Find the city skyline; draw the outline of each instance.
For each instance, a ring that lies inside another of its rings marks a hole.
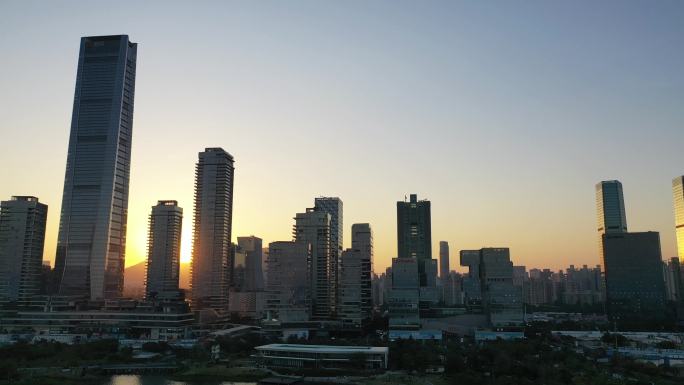
[[[670,24],[682,14],[681,7],[665,16],[637,19],[635,10],[623,10],[612,26],[623,29],[629,21],[641,20],[646,31],[641,41],[627,39],[615,51],[599,51],[612,42],[609,31],[590,18],[582,18],[598,34],[598,42],[584,49],[560,52],[581,54],[585,58],[596,49],[604,60],[635,59],[595,88],[613,103],[563,105],[570,101],[553,92],[543,83],[558,79],[545,77],[522,91],[538,97],[534,105],[505,105],[513,99],[489,100],[484,104],[507,119],[491,119],[467,111],[494,94],[491,83],[466,83],[462,91],[439,87],[437,78],[424,78],[404,61],[394,69],[386,67],[388,59],[416,59],[389,48],[376,51],[382,57],[375,58],[360,48],[348,52],[357,58],[344,62],[360,72],[368,64],[370,73],[356,75],[379,77],[385,68],[395,85],[376,79],[370,83],[371,94],[380,98],[398,90],[416,90],[425,97],[391,99],[378,114],[353,101],[359,91],[334,81],[336,73],[344,79],[356,79],[353,71],[350,74],[339,67],[306,75],[301,57],[286,57],[283,70],[314,90],[304,94],[297,82],[267,83],[275,80],[247,43],[236,45],[209,39],[213,47],[226,53],[201,52],[208,62],[217,59],[223,67],[227,55],[247,54],[245,60],[233,63],[237,76],[224,78],[226,89],[209,83],[206,78],[182,70],[194,62],[181,60],[177,66],[163,67],[173,56],[170,49],[178,35],[165,36],[142,26],[141,20],[152,11],[144,7],[132,20],[118,25],[98,18],[60,30],[51,49],[39,52],[42,60],[53,64],[39,70],[29,65],[35,59],[35,46],[19,46],[7,39],[0,46],[9,56],[8,71],[0,80],[18,93],[1,97],[6,109],[2,133],[25,140],[41,150],[44,159],[22,163],[22,174],[12,167],[3,168],[0,199],[9,199],[13,195],[35,195],[50,207],[44,259],[54,261],[79,37],[124,32],[140,45],[142,64],[139,64],[134,141],[129,195],[126,265],[145,261],[149,207],[160,199],[178,200],[180,207],[192,207],[193,168],[198,150],[219,145],[236,157],[235,214],[232,240],[251,233],[264,239],[264,244],[290,239],[293,215],[308,206],[315,196],[339,196],[345,203],[345,223],[370,223],[374,228],[375,272],[383,271],[397,255],[393,204],[414,192],[432,202],[433,238],[450,242],[453,250],[508,246],[515,265],[561,267],[597,264],[601,260],[596,248],[593,185],[600,180],[619,179],[625,185],[625,203],[631,231],[660,231],[664,259],[676,256],[671,180],[682,173],[682,151],[675,149],[684,140],[682,112],[675,110],[681,97],[682,73],[664,71],[662,75],[640,72],[637,67],[644,62],[625,54],[629,40],[640,53],[649,51],[658,66],[682,65],[682,54],[669,50],[677,41],[659,37],[680,36],[681,25]],[[479,30],[455,30],[439,18],[432,31],[426,31],[425,17],[435,15],[423,10],[413,17],[396,11],[393,20],[414,22],[421,33],[406,43],[412,54],[439,31],[454,32],[454,39],[477,62],[501,57],[463,40],[470,35],[478,43],[506,42],[505,30],[472,36]],[[602,73],[600,68],[578,59],[573,67],[567,63],[547,63],[547,66],[531,60],[540,59],[534,48],[548,47],[542,38],[520,55],[556,75],[569,74],[586,86]],[[464,81],[472,68],[433,46],[424,53],[451,85]],[[35,31],[24,30],[20,5],[1,5],[0,27],[6,36],[39,37],[51,23]],[[241,23],[224,34],[232,42],[236,33],[246,27],[248,43],[278,50],[278,40]],[[350,43],[343,35],[341,22],[313,4],[302,10],[332,22],[323,35],[340,44]],[[288,47],[312,61],[317,39],[306,36],[321,25],[306,25],[294,30],[304,43]],[[490,160],[474,163],[471,151],[458,145],[493,146],[502,154]],[[510,24],[513,20],[477,6],[450,8],[449,15],[501,17]],[[166,83],[180,82],[181,90],[197,81],[201,106],[172,89]],[[0,155],[2,163],[12,166],[24,161],[25,147],[9,148]],[[192,227],[187,213],[183,230],[182,260],[189,263]],[[383,42],[397,42],[380,28],[370,30],[374,39],[361,48],[379,48]],[[307,118],[287,111],[300,108],[322,95],[334,96],[331,104],[314,103],[302,112]],[[412,137],[408,143],[393,137],[395,130],[403,135],[433,125],[425,137]],[[513,84],[504,73],[494,71],[495,80],[503,80],[502,91],[513,92],[520,84]],[[231,105],[230,114],[211,112],[215,107],[209,96]],[[286,11],[272,6],[258,22],[265,23]],[[597,165],[590,153],[603,150],[614,158]],[[515,74],[531,80],[521,62],[511,62]],[[418,99],[420,108],[407,115],[399,110]],[[317,146],[340,135],[339,149]],[[526,114],[546,107],[558,113],[552,116]],[[456,64],[455,75],[446,72],[439,60]],[[325,51],[315,69],[337,56]],[[239,6],[234,9],[253,22],[256,16]],[[366,130],[368,144],[349,138]],[[34,17],[44,19],[52,8],[48,3]],[[259,80],[253,93],[242,94],[250,81]],[[372,21],[358,20],[358,27],[368,32]],[[202,72],[214,73],[219,68],[203,63]],[[181,42],[198,39],[200,32],[190,32]],[[423,109],[436,113],[439,118],[423,118]],[[471,96],[477,97],[459,110],[459,103]],[[380,149],[374,142],[383,141],[393,150]],[[532,146],[524,143],[539,139],[546,146]],[[360,162],[350,160],[350,149],[355,149]],[[560,17],[560,9],[551,7],[551,17]],[[643,149],[643,141],[662,138]],[[278,28],[295,28],[286,20]],[[265,119],[260,115],[276,114],[276,120]],[[41,104],[41,114],[28,109]],[[379,21],[382,26],[391,26],[392,20]],[[432,243],[433,254],[437,255],[438,242]],[[664,25],[658,29],[652,24],[656,19]],[[428,155],[415,155],[412,146]],[[640,157],[623,155],[639,150]],[[294,101],[282,97],[293,91]],[[439,154],[438,149],[450,151],[450,155]],[[617,111],[634,107],[636,112]],[[563,34],[562,26],[551,30]],[[414,154],[411,164],[404,157]],[[629,92],[644,92],[639,98]],[[180,127],[191,128],[189,136]],[[207,25],[218,29],[218,21]],[[631,97],[620,97],[625,90]],[[287,91],[274,89],[279,84]]]

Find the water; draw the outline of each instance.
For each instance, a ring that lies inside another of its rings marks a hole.
[[[176,381],[170,380],[162,376],[149,376],[127,375],[115,375],[101,385],[257,385],[257,382],[242,382],[220,381],[208,381],[204,380],[200,381]]]

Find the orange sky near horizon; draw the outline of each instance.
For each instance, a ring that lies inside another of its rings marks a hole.
[[[660,231],[663,259],[676,256],[671,179],[684,173],[684,71],[682,3],[651,5],[569,2],[426,2],[268,2],[162,3],[121,1],[108,3],[0,2],[0,50],[3,54],[0,97],[0,200],[16,195],[34,195],[49,206],[44,258],[54,261],[80,37],[126,33],[138,47],[126,255],[127,267],[145,260],[148,215],[158,200],[177,200],[184,211],[181,259],[189,261],[191,246],[194,170],[198,152],[207,147],[222,147],[235,157],[233,236],[255,235],[268,242],[290,239],[294,215],[312,206],[316,196],[339,196],[344,202],[344,246],[349,247],[352,223],[370,223],[374,232],[375,273],[383,272],[396,254],[396,202],[413,193],[432,202],[432,256],[437,259],[439,240],[450,243],[452,269],[458,269],[458,250],[509,246],[514,265],[565,270],[570,265],[599,265],[594,187],[600,180],[619,179],[623,184],[629,231]]]

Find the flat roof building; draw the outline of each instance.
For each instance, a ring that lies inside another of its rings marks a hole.
[[[603,235],[607,308],[609,317],[614,320],[618,319],[623,320],[660,319],[664,317],[665,301],[665,286],[661,256],[659,232],[639,232],[637,233],[608,233]]]
[[[48,206],[39,202],[38,198],[29,196],[13,196],[11,200],[0,202],[0,302],[23,300],[39,293],[41,286],[42,263]]]
[[[309,345],[291,344],[270,344],[256,347],[255,357],[261,366],[272,368],[332,369],[349,369],[358,364],[357,357],[361,354],[365,359],[364,367],[355,369],[387,369],[389,348],[385,347],[350,346]]]

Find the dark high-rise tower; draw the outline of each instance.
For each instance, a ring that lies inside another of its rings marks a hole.
[[[627,232],[627,225],[624,202],[622,184],[616,180],[610,181],[602,181],[596,185],[597,221],[597,229],[600,236],[605,233]]]
[[[29,196],[15,196],[9,201],[3,201],[0,205],[0,301],[13,301],[27,299],[34,295],[39,294],[41,282],[42,261],[48,206],[38,202],[38,198]]]
[[[340,262],[340,258],[343,248],[343,203],[339,197],[319,197],[315,199],[315,210],[330,214],[330,239],[329,274],[330,290],[332,311],[336,312],[335,306],[337,301],[337,297],[339,289],[339,280],[338,273]]]
[[[606,300],[608,316],[613,320],[618,321],[654,319],[662,319],[665,315],[665,290],[659,232],[641,232],[635,233],[617,232],[603,234],[605,276],[606,288]]]
[[[397,202],[397,224],[398,258],[413,258],[417,259],[420,279],[420,286],[427,286],[428,281],[425,268],[425,263],[432,259],[431,240],[431,225],[430,202],[426,200],[418,201],[416,194],[411,194],[408,202]]]
[[[146,285],[146,294],[148,298],[158,295],[178,294],[179,287],[180,253],[183,209],[177,205],[177,201],[167,200],[161,201],[153,207],[149,220],[148,247]]]
[[[309,266],[310,277],[309,281],[311,285],[311,316],[316,319],[326,319],[332,316],[333,307],[332,300],[330,272],[330,224],[331,220],[330,215],[326,212],[308,208],[305,213],[297,213],[295,219],[295,224],[293,229],[294,241],[307,244],[311,251],[311,258]]]
[[[55,268],[60,294],[75,295],[86,295],[93,299],[120,297],[123,287],[123,274],[125,259],[126,231],[136,66],[137,44],[130,42],[127,35],[84,37],[81,41],[61,212]]]
[[[449,260],[450,256],[449,249],[449,245],[447,241],[440,241],[439,246],[439,257],[440,279],[444,281],[448,278],[450,270],[450,262]]]
[[[232,221],[233,186],[234,176],[233,157],[221,148],[206,148],[204,152],[199,152],[199,160],[196,167],[194,222],[192,260],[192,279],[191,283],[193,307],[200,309],[212,309],[220,313],[227,311],[228,291],[230,284],[230,275],[229,277]]]

